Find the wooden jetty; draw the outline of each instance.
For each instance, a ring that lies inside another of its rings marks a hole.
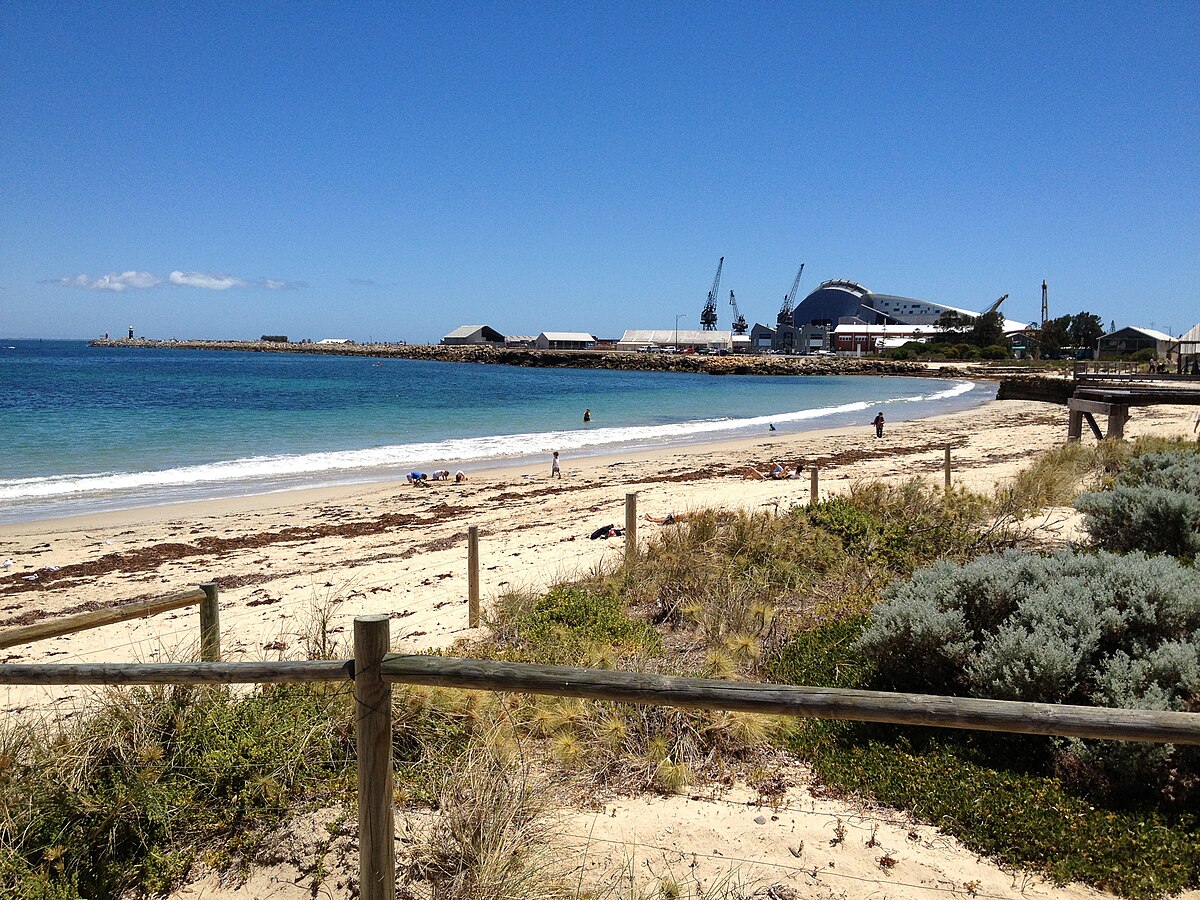
[[[1075,363],[1071,378],[1040,376],[1021,376],[1002,380],[997,399],[1035,400],[1065,405],[1068,410],[1068,442],[1081,440],[1085,421],[1097,440],[1122,438],[1132,407],[1166,404],[1177,405],[1200,405],[1200,377],[1181,373],[1160,373],[1138,372],[1131,367],[1082,362]],[[1106,417],[1105,429],[1101,429],[1096,416]]]

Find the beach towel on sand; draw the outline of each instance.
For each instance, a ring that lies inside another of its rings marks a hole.
[[[590,539],[606,539],[609,537],[623,536],[624,530],[616,527],[612,523],[597,529],[590,535]]]

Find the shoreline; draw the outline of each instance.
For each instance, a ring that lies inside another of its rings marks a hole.
[[[402,483],[342,486],[165,506],[0,526],[0,586],[0,628],[157,596],[210,580],[219,584],[225,658],[251,660],[298,654],[303,619],[326,607],[343,635],[355,615],[383,613],[397,620],[393,646],[412,651],[446,646],[467,631],[466,542],[468,524],[480,529],[481,593],[485,605],[501,591],[523,588],[536,590],[623,558],[624,540],[588,540],[590,533],[605,524],[623,525],[625,494],[637,492],[639,517],[706,507],[779,512],[808,501],[811,466],[817,466],[822,499],[846,492],[855,481],[920,478],[941,484],[945,446],[951,446],[954,484],[983,492],[1017,473],[1037,453],[1066,441],[1065,410],[1029,401],[993,401],[978,408],[889,426],[882,440],[866,425],[792,434],[760,435],[710,444],[563,460],[563,478],[551,480],[549,462],[478,471],[466,483],[438,482],[422,489]],[[13,648],[0,655],[0,661],[110,661],[177,658],[195,647],[194,611],[184,611]],[[1127,433],[1190,436],[1190,409],[1157,406],[1135,415]],[[0,699],[9,712],[57,704],[86,695],[84,689],[6,689]],[[748,465],[764,471],[776,460],[789,467],[804,464],[800,478],[776,481],[742,480]],[[660,527],[639,520],[639,541],[651,539]],[[1069,511],[1062,515],[1065,540],[1072,534]]]
[[[12,498],[0,513],[0,525],[30,523],[187,503],[215,503],[248,494],[270,496],[299,490],[356,488],[401,481],[409,471],[463,470],[468,473],[520,469],[554,449],[576,458],[623,456],[645,450],[666,451],[745,439],[777,425],[779,438],[819,432],[845,425],[863,415],[861,410],[878,404],[895,424],[914,420],[931,411],[934,416],[973,409],[996,398],[990,381],[935,379],[913,383],[893,381],[897,396],[877,396],[873,376],[851,375],[843,383],[858,382],[857,392],[872,399],[831,401],[832,405],[776,410],[768,414],[745,412],[736,417],[688,420],[667,424],[600,425],[550,432],[466,436],[442,442],[435,457],[423,443],[353,447],[274,456],[239,457],[209,463],[183,464],[175,468],[54,476],[30,481],[68,482],[39,495],[37,483]],[[797,404],[810,402],[789,394]]]

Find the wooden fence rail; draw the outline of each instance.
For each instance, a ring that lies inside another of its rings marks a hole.
[[[215,584],[207,583],[191,589],[152,599],[117,605],[25,626],[0,629],[0,649],[70,634],[107,625],[128,621],[190,606],[199,606],[201,659],[212,662],[220,659],[218,590]]]
[[[109,685],[226,683],[231,684],[282,683],[352,680],[354,676],[353,660],[316,660],[302,661],[159,663],[0,664],[0,685]]]
[[[358,766],[360,886],[362,900],[388,900],[395,896],[395,844],[392,779],[392,682],[588,698],[599,700],[914,725],[1122,740],[1200,744],[1200,713],[1116,709],[685,678],[640,673],[386,653],[389,643],[389,616],[359,616],[354,621],[355,660],[222,663],[218,662],[138,664],[34,664],[0,665],[0,685],[218,683],[271,683],[354,680]]]
[[[424,656],[388,655],[380,667],[386,679],[400,682],[485,690],[544,694],[623,702],[899,724],[1134,741],[1200,744],[1200,713],[1120,709],[954,697],[686,678],[641,673]]]

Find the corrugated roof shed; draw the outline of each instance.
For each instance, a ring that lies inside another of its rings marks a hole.
[[[619,343],[635,343],[647,345],[660,344],[672,345],[677,342],[681,344],[727,344],[731,342],[732,331],[714,331],[679,329],[657,329],[653,330],[626,330]]]

